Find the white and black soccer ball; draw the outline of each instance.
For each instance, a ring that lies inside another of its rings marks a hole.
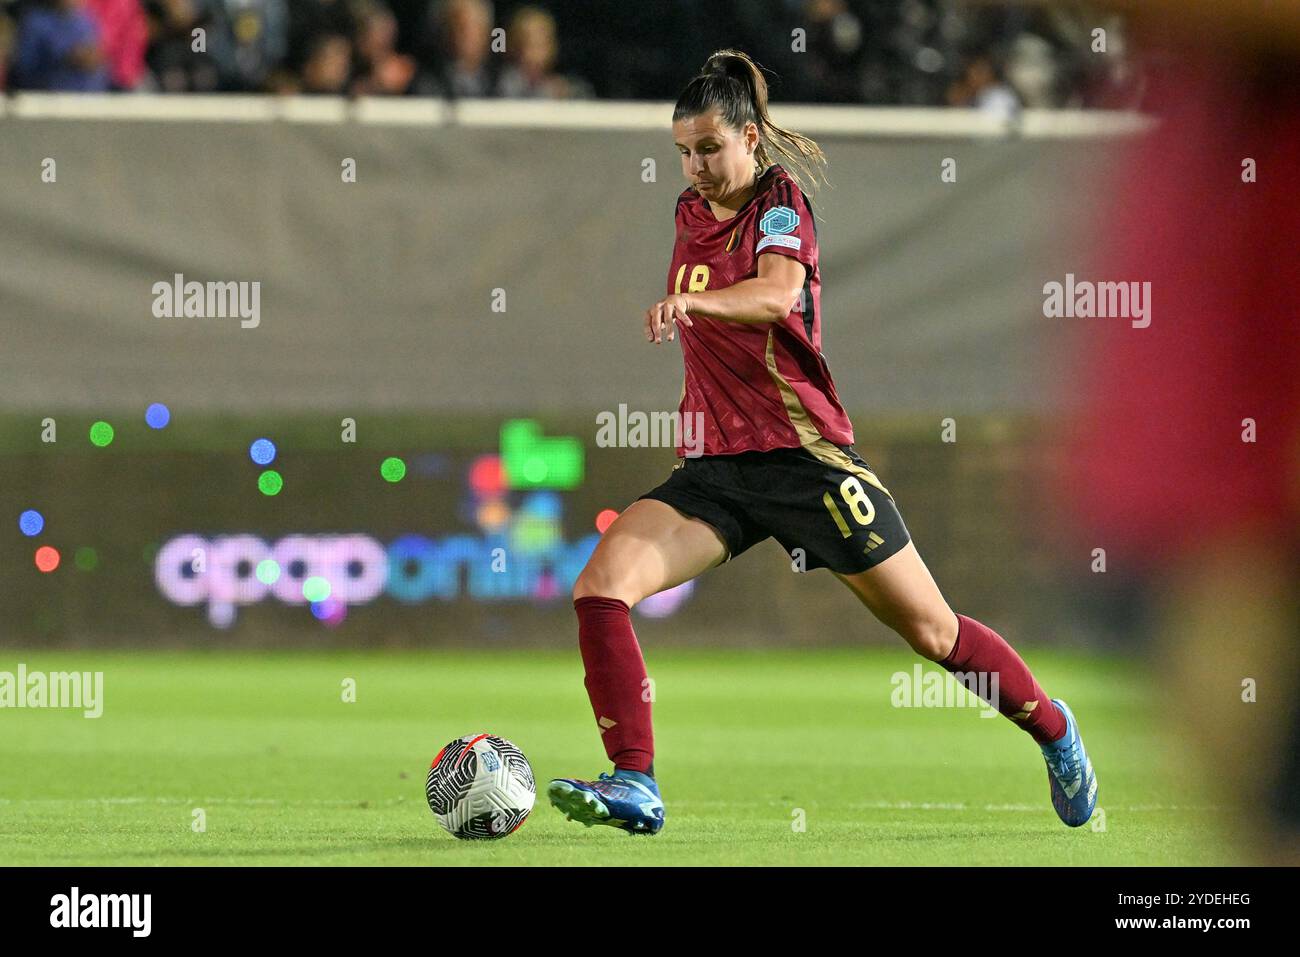
[[[499,839],[518,829],[532,810],[537,795],[533,770],[521,750],[506,739],[486,733],[462,736],[447,744],[434,759],[427,778],[426,791],[428,803],[440,825],[458,839]]]

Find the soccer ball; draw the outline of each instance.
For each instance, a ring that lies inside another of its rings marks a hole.
[[[515,831],[527,817],[535,803],[536,789],[532,768],[521,750],[506,739],[485,733],[460,737],[444,746],[434,759],[427,778],[426,791],[428,803],[440,825],[455,837],[461,839],[498,839]]]

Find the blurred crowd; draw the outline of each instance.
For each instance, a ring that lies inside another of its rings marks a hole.
[[[632,4],[619,0],[176,0],[0,0],[0,89],[63,91],[248,92],[479,97],[669,99],[715,48],[742,47],[775,74],[772,96],[779,101],[914,105],[961,105],[1005,113],[1029,106],[1140,106],[1142,82],[1125,42],[1124,21],[1087,6],[972,5],[964,0],[662,0]],[[1097,51],[1096,27],[1106,29],[1106,51]]]

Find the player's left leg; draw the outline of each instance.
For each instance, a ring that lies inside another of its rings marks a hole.
[[[829,567],[882,622],[902,636],[917,653],[938,663],[1038,741],[1048,766],[1052,805],[1065,823],[1078,827],[1090,817],[1095,804],[1096,780],[1070,709],[1060,700],[1048,699],[1023,660],[1002,637],[982,623],[951,611],[916,549],[891,494],[851,446],[837,446],[821,438],[796,450],[779,450],[765,454],[746,477],[746,508],[794,555],[806,560],[805,568]]]
[[[1040,746],[1048,765],[1053,806],[1066,825],[1079,826],[1088,820],[1095,805],[1096,778],[1069,708],[1061,701],[1048,698],[1018,653],[994,630],[970,617],[952,613],[912,542],[875,566],[853,574],[835,573],[881,622],[899,634],[919,654],[940,664],[972,691],[993,691],[986,698],[999,712],[1027,731]]]
[[[857,574],[836,574],[875,616],[904,639],[915,652],[953,672],[980,672],[997,675],[998,702],[990,702],[1005,716],[1027,731],[1041,746],[1059,739],[1065,731],[1065,717],[1054,707],[1018,654],[993,630],[971,618],[953,613],[913,544],[910,540],[903,548],[879,564]],[[993,682],[971,682],[974,687],[994,688]]]

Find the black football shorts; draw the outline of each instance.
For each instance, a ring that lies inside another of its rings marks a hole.
[[[837,446],[824,438],[803,447],[681,458],[665,482],[640,497],[662,501],[688,516],[705,521],[719,532],[728,549],[727,561],[769,537],[775,537],[796,562],[801,560],[803,570],[825,567],[842,574],[852,574],[872,568],[904,547],[911,539],[891,495],[852,446]]]

